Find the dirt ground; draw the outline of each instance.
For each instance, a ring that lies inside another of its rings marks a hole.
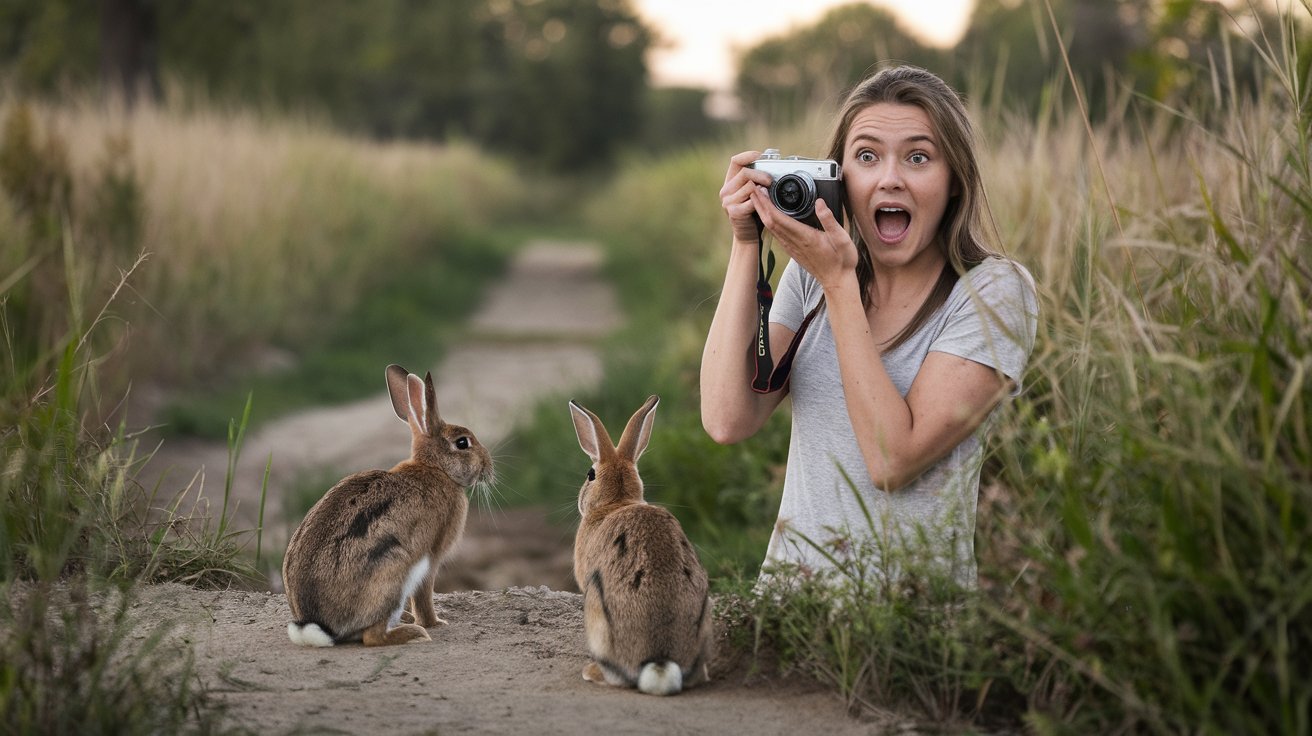
[[[572,523],[540,507],[489,509],[473,508],[464,537],[439,574],[438,610],[450,624],[430,630],[433,641],[376,650],[353,644],[318,650],[293,646],[285,633],[290,612],[275,573],[266,592],[200,591],[177,585],[147,587],[136,604],[140,622],[167,621],[195,648],[200,681],[228,707],[235,720],[259,733],[441,733],[506,734],[649,733],[846,734],[895,732],[889,723],[849,718],[837,696],[808,681],[749,675],[751,661],[717,658],[710,683],[667,699],[586,683],[580,673],[586,661],[581,605],[572,577]],[[543,242],[527,246],[472,321],[467,336],[434,371],[439,410],[445,420],[467,426],[493,449],[540,398],[560,395],[563,413],[568,392],[595,385],[602,373],[595,342],[620,324],[614,293],[599,277],[600,252],[587,244]],[[304,478],[392,465],[408,453],[408,427],[395,418],[384,390],[380,360],[378,396],[349,405],[316,409],[269,424],[247,438],[234,481],[235,528],[254,527],[264,463],[273,455],[266,520],[281,518],[283,495]],[[164,477],[164,487],[180,487],[196,476],[194,485],[216,510],[227,461],[226,445],[172,441],[161,447],[142,480]],[[265,549],[283,550],[289,526],[266,523]]]
[[[322,649],[293,646],[285,634],[289,614],[284,595],[268,593],[202,591],[173,584],[146,588],[133,610],[142,621],[174,621],[174,635],[186,638],[194,648],[199,678],[236,723],[260,733],[521,734],[853,734],[898,733],[891,720],[851,719],[836,695],[805,679],[753,676],[750,658],[718,659],[710,682],[671,697],[651,696],[583,681],[581,671],[586,662],[580,595],[537,587],[438,594],[438,611],[449,623],[429,631],[434,641],[371,649],[355,644]]]

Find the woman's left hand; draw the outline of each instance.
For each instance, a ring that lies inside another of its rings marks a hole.
[[[815,213],[823,229],[817,229],[780,212],[771,201],[766,188],[757,186],[752,195],[756,211],[765,227],[776,239],[789,256],[815,278],[826,292],[843,278],[854,273],[858,258],[857,247],[846,230],[840,225],[825,201],[817,197],[815,204]]]

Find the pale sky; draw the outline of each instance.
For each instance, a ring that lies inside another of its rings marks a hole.
[[[699,86],[722,91],[731,88],[735,70],[734,49],[750,47],[761,40],[815,22],[834,6],[849,4],[858,0],[634,0],[637,10],[666,40],[670,47],[654,49],[649,61],[653,84],[660,86]],[[919,36],[922,42],[942,46],[952,45],[964,32],[975,0],[868,0],[870,4],[888,9],[908,31]]]

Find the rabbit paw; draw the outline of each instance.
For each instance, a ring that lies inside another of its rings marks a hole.
[[[413,624],[402,624],[391,629],[386,629],[387,623],[383,622],[364,630],[362,637],[363,643],[366,647],[395,645],[415,641],[431,641],[431,637],[424,628]]]
[[[606,679],[600,666],[595,661],[591,661],[583,668],[582,675],[584,680],[601,684],[606,684]]]
[[[430,605],[426,610],[421,606],[416,617],[413,621],[426,628],[430,628],[442,625],[446,625],[448,622],[438,616],[435,608]]]

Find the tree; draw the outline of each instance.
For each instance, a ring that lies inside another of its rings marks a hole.
[[[248,0],[101,0],[101,14],[79,13],[77,0],[6,0],[0,4],[0,73],[16,78],[20,87],[51,94],[71,85],[94,85],[99,62],[103,62],[102,85],[132,93],[142,85],[157,90],[159,77],[178,79],[218,100],[252,102],[273,109],[310,109],[327,113],[338,125],[371,135],[438,138],[459,134],[519,156],[528,164],[572,168],[601,165],[623,144],[639,139],[647,90],[645,54],[652,37],[628,0]]]
[[[153,98],[157,95],[159,87],[157,64],[157,16],[154,0],[100,0],[100,69],[103,89],[112,94],[119,94],[131,106],[139,92],[144,92]]]
[[[1212,83],[1211,65],[1224,63],[1226,38],[1245,26],[1276,28],[1271,16],[1253,4],[1232,9],[1214,0],[1054,0],[1047,3],[1011,0],[978,0],[968,31],[954,52],[960,69],[975,70],[973,78],[962,80],[969,89],[988,90],[1011,106],[1032,110],[1053,86],[1069,88],[1068,76],[1053,29],[1054,20],[1068,53],[1070,67],[1095,117],[1104,113],[1110,96],[1123,95],[1129,89],[1157,100],[1168,100]],[[1232,43],[1228,53],[1236,71],[1236,82],[1251,89],[1251,69],[1259,60],[1251,43]]]
[[[833,9],[814,25],[789,34],[768,39],[746,51],[739,60],[736,88],[746,114],[753,119],[785,123],[798,120],[808,109],[834,107],[845,92],[882,62],[895,60],[932,68],[941,55],[917,42],[901,28],[890,13],[871,5],[858,3]]]

